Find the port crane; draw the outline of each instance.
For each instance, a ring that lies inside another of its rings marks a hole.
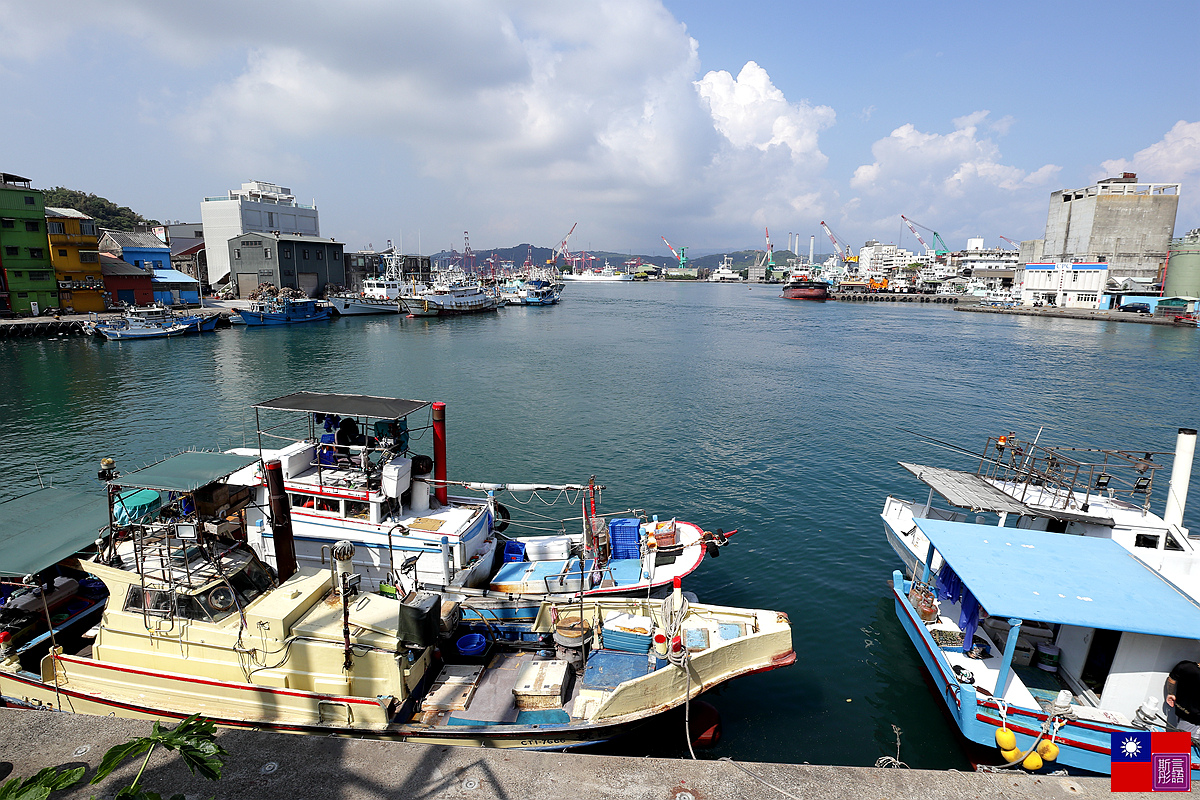
[[[560,256],[568,260],[572,257],[567,249],[567,245],[570,237],[579,223],[575,223],[562,240],[547,260],[547,266],[553,266],[557,268],[557,263]]]
[[[915,222],[901,214],[902,219],[908,226],[927,251],[932,250],[936,256],[944,256],[949,253],[949,249],[942,238],[939,233],[928,227]],[[931,233],[936,244],[940,245],[940,249],[931,248],[916,230],[916,226]]]
[[[1020,251],[1020,244],[1004,236],[999,236],[999,238],[1013,246],[1016,250]]]
[[[662,239],[672,254],[678,261],[678,267],[681,269],[685,269],[687,264],[686,251],[686,246],[682,246],[677,253],[673,246],[666,240],[664,235]]]
[[[766,245],[766,266],[769,268],[776,266],[773,257],[773,247],[772,247],[769,235],[769,229],[764,226]]]
[[[832,243],[838,255],[844,263],[858,263],[858,257],[848,245],[843,246],[842,242],[839,237],[835,234],[825,222],[821,220],[820,224],[823,230]]]

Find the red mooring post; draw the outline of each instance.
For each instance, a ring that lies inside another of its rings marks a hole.
[[[281,463],[278,459],[265,462],[265,477],[269,495],[269,502],[272,520],[272,531],[277,573],[281,582],[295,574],[297,570],[297,566],[288,499],[284,486]]]
[[[435,488],[435,496],[438,502],[444,506],[448,504],[448,488],[445,482],[447,478],[446,451],[446,427],[445,414],[446,404],[442,402],[433,402],[432,408],[434,458],[435,463],[434,477],[437,484]]]

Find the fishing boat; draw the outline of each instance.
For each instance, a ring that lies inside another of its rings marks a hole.
[[[707,282],[722,283],[741,283],[743,279],[740,273],[732,269],[733,264],[732,257],[725,256],[718,268],[711,273],[706,280]]]
[[[384,260],[387,266],[382,276],[363,279],[360,292],[339,292],[331,294],[327,298],[336,313],[343,316],[393,314],[403,313],[404,307],[399,298],[403,287],[401,276],[401,263],[399,259],[392,258]]]
[[[1165,512],[1161,518],[1148,510],[1154,472],[1161,467],[1154,452],[1047,447],[1008,436],[991,438],[975,473],[902,464],[931,487],[925,503],[888,498],[883,515],[888,539],[906,566],[893,574],[892,592],[897,614],[962,735],[975,745],[979,760],[1039,766],[1024,759],[1047,741],[1054,743],[1059,767],[1101,774],[1110,773],[1112,735],[1173,728],[1173,710],[1162,706],[1166,676],[1180,660],[1200,660],[1200,577],[1195,546],[1181,522],[1196,440],[1196,430],[1180,429]],[[934,508],[934,491],[963,511]],[[1190,755],[1192,776],[1200,779],[1200,752]],[[965,511],[980,515],[970,523]]]
[[[291,538],[299,563],[317,567],[327,560],[326,550],[334,541],[349,540],[356,546],[355,567],[369,589],[428,589],[462,600],[465,617],[504,624],[532,622],[543,599],[654,594],[699,568],[706,556],[715,556],[735,532],[707,531],[688,521],[625,513],[606,518],[596,512],[596,496],[604,489],[591,482],[575,484],[518,484],[447,480],[445,404],[395,398],[299,392],[254,405],[260,446],[230,451],[255,458],[256,466],[230,476],[231,491],[251,491],[256,502],[246,510],[249,543],[266,563],[275,563],[274,532],[269,518],[266,476],[258,464],[279,459],[291,510]],[[566,513],[577,518],[570,531],[565,520],[553,524],[555,535],[514,535],[519,523],[498,497],[529,503],[537,493],[542,529],[550,525],[547,506],[565,496]],[[430,429],[433,433],[433,457],[410,451],[410,436]],[[450,494],[451,486],[458,492],[473,491],[478,495]],[[274,449],[271,440],[288,442]]]
[[[285,556],[274,574],[245,543],[244,512],[250,493],[229,494],[226,478],[253,465],[256,457],[190,451],[121,476],[110,462],[100,472],[107,485],[108,522],[97,531],[94,520],[75,515],[62,520],[53,504],[36,509],[42,536],[37,545],[6,535],[0,548],[0,571],[9,576],[28,570],[36,583],[51,575],[92,582],[106,598],[98,625],[85,631],[48,611],[54,633],[0,661],[0,695],[11,706],[146,719],[181,719],[198,712],[219,725],[236,728],[508,748],[561,749],[612,738],[730,678],[788,665],[795,660],[787,617],[779,612],[690,604],[678,592],[661,602],[630,598],[543,603],[531,629],[541,640],[528,648],[461,631],[456,604],[424,591],[393,597],[363,591],[349,542],[335,542],[327,568],[298,568]],[[277,548],[284,555],[288,510],[279,462],[269,462]],[[160,502],[153,513],[117,515],[118,499],[131,491],[157,493]],[[14,513],[0,503],[0,531],[26,519],[33,503],[21,501]]]
[[[410,316],[447,316],[495,311],[499,304],[496,296],[484,290],[475,278],[457,270],[441,272],[430,285],[413,285],[399,298]]]
[[[555,286],[550,279],[532,278],[522,279],[514,278],[500,287],[500,297],[510,305],[521,305],[542,306],[555,305],[559,302],[561,295],[559,288]]]
[[[331,319],[332,313],[332,306],[307,298],[300,299],[290,298],[270,298],[252,301],[249,309],[240,309],[239,314],[247,326],[261,326],[295,324]]]
[[[206,332],[215,330],[220,315],[183,314],[161,305],[152,305],[143,307],[130,307],[117,319],[103,320],[93,313],[83,325],[85,332],[112,340],[164,338],[192,333]]]

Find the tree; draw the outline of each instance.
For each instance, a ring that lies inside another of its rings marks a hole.
[[[47,190],[43,190],[45,206],[74,209],[94,218],[98,227],[124,231],[133,231],[136,225],[159,225],[158,220],[149,220],[127,207],[121,207],[103,197],[63,187],[57,187]]]

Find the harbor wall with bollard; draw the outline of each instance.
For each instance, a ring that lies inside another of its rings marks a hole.
[[[341,798],[454,798],[470,800],[571,800],[614,797],[623,800],[746,800],[874,798],[925,800],[934,798],[1007,798],[1011,800],[1049,800],[1111,797],[1108,778],[1026,774],[1021,772],[987,773],[738,762],[723,760],[678,760],[471,748],[233,730],[219,731],[217,741],[228,753],[221,779],[215,783],[191,774],[178,754],[156,747],[139,782],[139,787],[166,796],[211,797],[233,800],[284,797],[294,800],[333,800]],[[145,755],[130,759],[96,786],[88,784],[108,749],[150,732],[152,722],[44,711],[0,709],[0,782],[32,776],[45,767],[86,768],[84,781],[65,791],[54,793],[53,798],[108,797],[132,783]]]
[[[61,315],[4,319],[0,319],[0,339],[31,338],[53,338],[76,335],[86,335],[84,324],[95,319],[87,314],[63,314]],[[221,310],[190,308],[188,313],[210,316],[215,314],[221,317],[217,324],[217,328],[230,327],[229,310]],[[111,312],[96,315],[100,320],[115,320],[121,318],[121,313]]]

